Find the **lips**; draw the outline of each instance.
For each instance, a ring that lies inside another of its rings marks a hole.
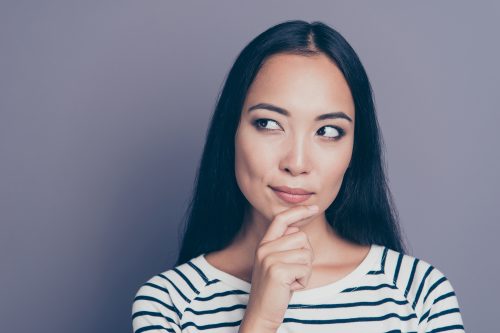
[[[276,195],[282,200],[288,203],[299,203],[308,200],[312,195],[314,193],[300,188],[292,188],[284,186],[280,186],[278,187],[271,187]]]
[[[315,192],[310,191],[300,188],[293,188],[285,186],[270,186],[273,190],[277,191],[284,192],[291,194],[305,195],[309,194],[313,194]]]

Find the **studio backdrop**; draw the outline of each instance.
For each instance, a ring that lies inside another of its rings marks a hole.
[[[153,275],[171,268],[177,255],[183,223],[211,114],[228,70],[241,48],[266,28],[286,20],[323,21],[339,31],[358,53],[371,81],[385,148],[388,176],[410,254],[432,263],[450,279],[457,294],[467,332],[494,332],[497,327],[499,289],[495,282],[499,271],[497,241],[499,233],[500,157],[498,130],[500,115],[498,107],[500,5],[494,2],[436,1],[405,2],[395,1],[248,1],[2,1],[0,5],[0,304],[0,320],[3,332],[131,332],[131,304],[138,287]]]

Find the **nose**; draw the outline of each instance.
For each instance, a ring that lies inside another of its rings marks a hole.
[[[309,148],[307,146],[307,142],[299,137],[295,137],[285,143],[287,147],[283,156],[280,162],[280,169],[290,173],[291,175],[296,176],[301,174],[310,172]]]

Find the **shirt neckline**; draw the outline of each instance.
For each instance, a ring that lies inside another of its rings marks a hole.
[[[294,291],[290,301],[294,303],[304,301],[308,301],[322,297],[328,297],[354,285],[355,282],[365,275],[371,270],[375,268],[375,265],[380,257],[384,247],[377,244],[372,244],[368,253],[359,265],[352,271],[341,279],[329,284],[305,290]],[[229,285],[237,289],[250,293],[252,284],[248,282],[221,270],[210,264],[205,257],[204,253],[193,259],[194,263],[198,264],[203,271],[212,278],[216,278]]]

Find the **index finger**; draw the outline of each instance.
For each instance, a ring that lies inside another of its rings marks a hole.
[[[281,213],[276,216],[273,221],[268,228],[261,241],[261,243],[265,243],[276,239],[283,236],[288,226],[296,222],[310,217],[318,211],[318,207],[314,205],[314,206],[303,206],[296,206]],[[315,209],[308,208],[310,207],[315,207]]]

